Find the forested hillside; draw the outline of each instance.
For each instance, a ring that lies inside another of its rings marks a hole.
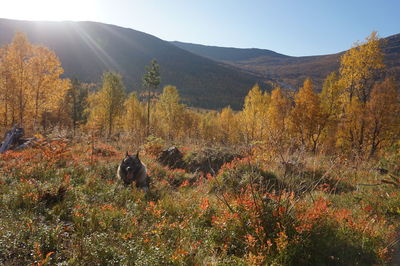
[[[145,33],[126,28],[94,22],[35,22],[0,19],[0,46],[9,43],[17,31],[24,32],[32,43],[44,45],[55,51],[61,62],[65,71],[65,77],[78,79],[84,82],[92,82],[99,83],[103,71],[113,71],[121,74],[129,91],[142,91],[141,79],[144,73],[144,68],[152,59],[156,59],[160,64],[162,77],[161,86],[172,84],[178,87],[185,102],[191,105],[206,108],[220,108],[229,105],[237,109],[241,107],[243,99],[247,92],[255,83],[259,82],[261,86],[270,88],[259,75],[246,73],[233,67],[222,64],[188,52],[160,39]]]
[[[340,58],[345,52],[327,55],[294,57],[283,55],[269,50],[257,49],[244,49],[217,47],[177,42],[171,42],[175,45],[193,53],[218,61],[233,65],[233,66],[262,75],[266,78],[274,80],[290,88],[296,89],[299,88],[304,80],[309,77],[313,79],[317,88],[321,90],[323,81],[328,74],[333,71],[338,71],[339,68]],[[385,57],[385,62],[388,66],[388,70],[400,79],[400,34],[383,38],[382,47]]]

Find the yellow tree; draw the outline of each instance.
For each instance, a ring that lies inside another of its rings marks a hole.
[[[275,88],[271,93],[271,101],[268,110],[268,119],[269,123],[268,132],[269,134],[265,137],[267,142],[270,146],[272,152],[279,153],[282,157],[282,153],[286,148],[289,136],[289,132],[288,128],[289,118],[292,106],[291,102],[286,93],[283,92],[281,88]]]
[[[113,129],[117,120],[123,113],[124,109],[125,93],[125,89],[122,82],[122,77],[118,74],[110,72],[107,72],[103,74],[102,88],[98,92],[93,94],[88,97],[89,108],[88,110],[90,114],[89,117],[89,125],[93,125],[102,129],[106,129],[108,137],[110,137]]]
[[[33,56],[30,63],[31,70],[30,83],[29,81],[31,87],[28,93],[30,98],[29,105],[30,112],[33,114],[33,125],[36,129],[41,117],[41,114],[58,110],[61,102],[66,92],[71,86],[70,82],[67,80],[62,80],[58,77],[64,72],[60,62],[55,54],[47,48],[38,46],[33,48]]]
[[[229,107],[225,107],[227,108],[222,109],[217,119],[217,124],[219,132],[218,137],[219,135],[219,140],[223,143],[227,144],[228,143],[236,143],[239,139],[239,135],[238,120],[235,114],[231,108]]]
[[[20,126],[24,126],[24,119],[26,116],[27,105],[29,102],[30,77],[32,76],[31,69],[31,59],[33,56],[33,48],[23,33],[16,33],[12,42],[6,49],[6,53],[4,63],[7,66],[10,79],[13,81],[8,84],[13,85],[7,88],[11,96],[9,99],[12,103],[11,107],[12,123],[19,122]]]
[[[199,137],[203,140],[210,142],[214,142],[217,140],[218,136],[217,118],[218,116],[217,112],[213,111],[208,111],[199,115],[199,122],[198,127]]]
[[[14,38],[11,44],[2,49],[0,67],[2,74],[2,78],[1,87],[5,125],[8,125],[8,120],[12,124],[19,122],[20,126],[36,127],[43,113],[49,113],[59,110],[59,105],[70,85],[69,81],[60,79],[60,76],[63,72],[60,61],[54,53],[47,48],[30,44],[26,37],[21,33],[17,33]]]
[[[127,100],[125,102],[125,108],[126,112],[123,120],[124,122],[124,129],[128,132],[143,139],[145,133],[147,119],[146,121],[146,114],[144,108],[137,98],[136,93],[131,93]]]
[[[295,105],[291,113],[291,128],[293,133],[300,141],[305,147],[315,153],[320,140],[321,135],[325,127],[327,120],[321,109],[319,96],[314,92],[312,83],[311,79],[306,79],[303,86],[298,91],[295,96]]]
[[[185,139],[190,142],[192,142],[194,138],[199,138],[199,132],[198,128],[199,120],[199,116],[198,112],[195,111],[188,108],[185,108],[182,114],[181,113],[182,121],[182,127],[179,135],[177,136],[181,139]]]
[[[332,72],[332,73],[328,75],[324,82],[323,86],[322,91],[319,95],[320,99],[321,111],[326,122],[325,129],[323,133],[323,140],[320,141],[324,143],[327,149],[334,150],[336,142],[336,138],[337,128],[342,110],[341,95],[343,94],[343,90],[339,82],[339,78],[336,72]]]
[[[366,38],[366,42],[362,43],[356,43],[356,46],[352,48],[341,57],[340,74],[340,79],[343,87],[347,90],[349,103],[355,95],[361,103],[367,103],[374,82],[381,74],[385,67],[383,60],[383,54],[381,50],[381,42],[376,32],[372,32],[370,36]]]
[[[339,83],[339,78],[336,72],[332,72],[332,73],[328,75],[324,82],[320,97],[321,108],[323,109],[323,113],[325,113],[328,117],[332,117],[332,119],[339,118],[341,111],[341,97],[343,90]]]
[[[180,97],[177,88],[173,86],[166,86],[163,90],[159,100],[156,105],[156,109],[157,125],[161,132],[166,138],[171,139],[179,134],[179,131],[182,129],[183,119],[182,115],[185,108],[183,104],[180,103]]]
[[[11,81],[9,69],[6,64],[7,64],[6,56],[7,54],[7,46],[3,47],[5,48],[0,48],[0,96],[1,106],[0,108],[1,116],[3,120],[3,125],[5,128],[8,127],[11,104],[12,106],[11,99],[12,91],[9,89],[15,87],[10,84]]]
[[[382,147],[391,145],[394,141],[399,139],[400,127],[400,120],[399,116],[400,112],[399,96],[398,89],[393,79],[386,78],[386,80],[380,83],[376,83],[372,90],[370,99],[367,105],[367,140],[369,147],[369,157],[374,156],[377,151]]]
[[[384,69],[383,56],[380,46],[380,41],[375,31],[367,39],[365,43],[358,44],[343,55],[341,59],[340,74],[340,82],[345,90],[342,99],[344,113],[341,120],[339,135],[339,142],[344,147],[348,147],[360,153],[364,150],[366,144],[365,135],[367,124],[367,111],[366,104],[370,97],[372,87],[376,79],[380,77]]]
[[[245,101],[242,113],[241,113],[243,125],[245,130],[245,136],[246,142],[250,142],[256,140],[261,140],[265,134],[265,131],[267,127],[267,114],[268,108],[270,101],[270,94],[262,92],[258,84],[256,84],[249,92],[245,99]]]

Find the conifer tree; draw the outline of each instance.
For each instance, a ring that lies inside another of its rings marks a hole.
[[[156,60],[152,60],[149,66],[146,67],[146,72],[144,76],[143,77],[142,84],[143,82],[143,87],[147,89],[147,136],[149,136],[150,132],[150,125],[151,101],[152,93],[153,95],[156,91],[160,83],[160,69],[158,64]]]
[[[89,88],[94,85],[86,83],[82,83],[75,78],[71,80],[71,88],[67,91],[65,99],[65,103],[67,106],[68,119],[70,123],[70,127],[72,127],[73,135],[75,135],[77,127],[81,124],[86,123],[87,117],[85,114],[85,110],[87,107],[87,99],[89,92]]]

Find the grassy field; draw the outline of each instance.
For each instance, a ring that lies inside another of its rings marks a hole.
[[[78,143],[62,139],[51,142],[43,141],[38,147],[18,152],[10,151],[0,157],[0,265],[48,265],[52,264],[69,265],[102,265],[117,264],[158,265],[162,264],[183,265],[221,264],[226,265],[369,265],[390,263],[396,243],[396,232],[400,219],[400,189],[393,184],[381,184],[381,178],[392,182],[399,173],[399,154],[392,153],[379,161],[366,163],[350,161],[340,158],[304,155],[284,164],[263,160],[239,149],[225,148],[240,157],[208,173],[186,169],[171,169],[158,163],[156,157],[160,144],[148,143],[142,147],[141,155],[151,177],[151,190],[147,193],[124,185],[116,177],[116,169],[125,152],[118,143],[111,144],[82,142]],[[184,152],[186,165],[221,161],[212,154],[221,154],[216,147],[202,153],[203,147],[178,147]],[[385,167],[393,177],[378,174],[375,167]]]

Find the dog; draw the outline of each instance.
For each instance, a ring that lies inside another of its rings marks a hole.
[[[117,174],[118,178],[119,178],[123,181],[125,185],[131,185],[135,180],[136,187],[142,189],[146,192],[149,190],[149,178],[147,174],[147,170],[146,165],[141,162],[139,158],[139,152],[135,155],[130,155],[127,151],[125,157],[122,161],[118,167]]]

